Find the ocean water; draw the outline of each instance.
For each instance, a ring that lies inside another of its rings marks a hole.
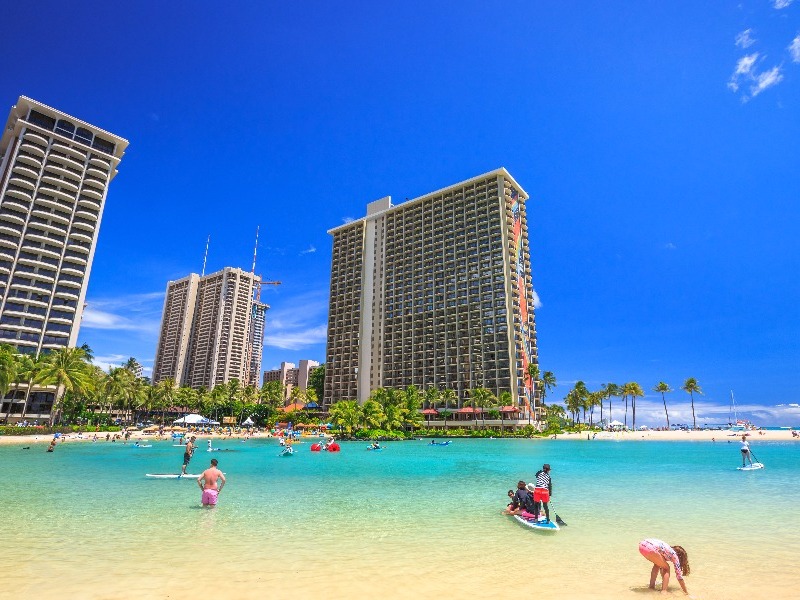
[[[798,496],[800,481],[800,443],[753,441],[753,450],[766,469],[740,473],[739,444],[725,442],[653,442],[517,440],[456,440],[448,447],[428,446],[426,441],[389,443],[383,452],[366,451],[366,443],[343,442],[341,453],[311,453],[309,441],[291,458],[280,458],[276,440],[214,441],[230,451],[205,453],[203,439],[189,470],[197,474],[215,456],[229,480],[216,509],[202,509],[196,481],[146,479],[145,472],[179,472],[183,449],[161,441],[146,449],[118,443],[67,442],[48,455],[43,447],[0,446],[5,491],[0,598],[193,598],[212,580],[215,598],[430,598],[457,595],[463,598],[492,598],[522,593],[540,598],[637,598],[647,591],[650,567],[637,551],[638,541],[653,536],[687,548],[693,573],[685,579],[692,597],[714,599],[797,598],[800,580],[794,565],[800,550]],[[551,509],[569,524],[557,533],[536,532],[500,514],[517,479],[530,480],[545,461],[551,463],[554,491]],[[683,598],[673,576],[672,593]]]

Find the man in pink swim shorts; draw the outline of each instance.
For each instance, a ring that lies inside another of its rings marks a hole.
[[[216,506],[219,494],[226,483],[225,475],[217,468],[218,463],[217,459],[211,459],[211,466],[200,475],[197,480],[199,486],[202,491],[201,502],[203,506],[211,507]],[[218,481],[222,482],[218,486]]]

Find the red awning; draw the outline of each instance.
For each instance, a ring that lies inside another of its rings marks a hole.
[[[518,408],[513,406],[505,406],[501,407],[500,411],[504,413],[511,413],[520,412],[522,411]]]
[[[426,415],[438,415],[439,411],[433,408],[428,408],[430,409],[425,409],[421,411],[421,414]]]
[[[471,407],[463,407],[465,408],[458,409],[456,412],[464,414],[474,414],[481,413],[483,409]]]

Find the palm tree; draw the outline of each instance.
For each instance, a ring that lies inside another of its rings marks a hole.
[[[693,417],[693,429],[696,429],[696,422],[695,409],[693,399],[693,393],[703,394],[698,382],[695,378],[689,378],[685,380],[684,384],[681,389],[686,392],[690,394],[692,411]]]
[[[452,412],[448,409],[457,405],[457,397],[455,391],[449,388],[446,388],[441,392],[440,397],[444,410],[440,413],[444,420],[444,429],[447,430],[447,421],[448,417],[452,416]]]
[[[349,437],[353,432],[357,431],[361,423],[362,413],[361,407],[357,400],[341,400],[331,405],[329,412],[330,421],[343,429]]]
[[[586,420],[586,416],[587,402],[589,395],[588,389],[583,381],[580,380],[575,383],[574,390],[579,409],[583,410],[583,417],[584,424]]]
[[[47,355],[38,374],[37,383],[45,385],[52,385],[56,387],[49,423],[53,424],[64,394],[68,392],[79,394],[87,392],[91,387],[91,378],[89,366],[85,350],[81,348],[60,348]]]
[[[590,411],[590,426],[593,426],[593,411],[595,406],[601,406],[601,416],[602,414],[602,410],[604,395],[602,391],[596,391],[588,393],[588,401],[587,401]],[[602,415],[601,418],[602,421]]]
[[[612,407],[611,398],[617,396],[621,396],[620,387],[616,384],[612,383],[604,384],[603,389],[609,404],[608,409],[609,414],[608,418],[609,424],[612,420]]]
[[[431,386],[425,390],[424,397],[424,401],[428,408],[434,408],[439,399],[441,395],[440,391],[435,387]]]
[[[8,392],[17,379],[17,373],[18,363],[15,356],[15,349],[11,346],[7,344],[0,344],[0,404],[5,399]],[[12,397],[5,417],[7,417],[16,398]]]
[[[531,396],[533,403],[532,411],[535,415],[536,403],[536,396],[537,392],[540,392],[540,370],[538,365],[532,363],[528,364],[527,373],[531,390]]]
[[[665,398],[665,394],[673,391],[667,383],[660,381],[653,389],[653,391],[661,393],[664,406],[667,425],[667,429],[671,428],[670,427],[669,418],[667,408],[667,404]]]
[[[43,355],[36,357],[25,354],[21,354],[16,356],[17,364],[16,370],[17,376],[15,384],[15,396],[21,384],[26,385],[22,415],[23,420],[26,414],[30,392],[34,380],[36,380],[44,359]]]
[[[401,405],[392,403],[386,406],[384,410],[385,418],[384,425],[387,431],[393,431],[403,427],[405,410]]]
[[[506,406],[510,406],[513,401],[513,397],[510,391],[504,391],[499,394],[498,399],[498,403],[501,408],[500,412],[501,422],[501,432],[504,431],[504,418],[505,412],[501,409]]]
[[[628,390],[632,403],[632,427],[635,431],[636,427],[636,397],[644,397],[645,393],[641,387],[637,382],[630,382],[625,386]]]
[[[157,399],[157,408],[161,408],[162,416],[161,423],[164,424],[166,411],[174,405],[177,392],[175,387],[175,383],[173,379],[166,379],[159,382],[156,386],[158,390]]]
[[[541,396],[542,404],[544,407],[544,400],[546,396],[557,384],[556,377],[552,371],[545,371],[542,376],[541,383]]]
[[[576,415],[579,415],[581,404],[581,400],[578,394],[574,388],[568,392],[564,400],[567,409],[572,416],[573,426],[576,424]]]
[[[381,406],[377,401],[369,399],[361,407],[361,421],[367,428],[374,429],[379,429],[385,420],[385,416]]]
[[[497,400],[490,390],[481,387],[471,391],[470,396],[473,406],[481,409],[482,425],[485,429],[485,409],[494,406]]]

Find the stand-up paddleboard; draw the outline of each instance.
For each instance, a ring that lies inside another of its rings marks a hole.
[[[150,478],[163,479],[167,479],[192,478],[196,479],[196,478],[200,477],[200,474],[167,474],[159,473],[155,474],[147,473],[146,477]]]
[[[543,518],[536,522],[526,519],[519,515],[514,515],[515,519],[526,526],[535,529],[545,531],[559,531],[560,529],[556,522],[552,521],[546,522]]]
[[[744,471],[750,471],[754,470],[763,469],[764,465],[761,463],[756,462],[751,465],[746,466],[742,467],[737,467],[737,470]]]
[[[152,446],[152,444],[140,444],[138,445],[134,444],[133,447],[136,448],[151,448]]]

